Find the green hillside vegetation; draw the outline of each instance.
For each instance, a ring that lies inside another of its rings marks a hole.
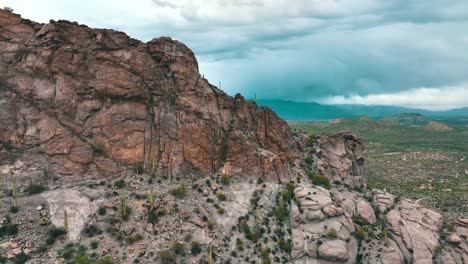
[[[467,216],[468,208],[468,126],[447,126],[451,129],[430,129],[426,126],[419,127],[398,125],[387,120],[375,121],[368,118],[359,118],[357,119],[345,119],[337,123],[300,122],[290,123],[293,128],[305,130],[313,135],[319,135],[323,133],[336,133],[342,131],[351,131],[363,138],[366,149],[366,175],[371,188],[385,189],[399,196],[415,199],[422,199],[421,204],[437,209],[443,212],[446,217],[453,219],[457,216]]]

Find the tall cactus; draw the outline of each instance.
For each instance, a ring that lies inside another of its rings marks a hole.
[[[212,245],[210,242],[209,249],[209,264],[213,264],[212,251]]]
[[[64,211],[64,227],[67,231],[69,226],[68,223],[68,216],[66,208]]]
[[[127,204],[125,199],[123,198],[121,198],[120,205],[120,212],[122,219],[126,220],[128,216],[127,208]]]
[[[154,206],[155,200],[155,196],[153,192],[153,190],[151,190],[149,195],[148,198],[150,209],[152,210]]]
[[[13,207],[16,208],[17,208],[18,204],[17,203],[17,191],[16,176],[13,176],[13,184],[12,191]]]

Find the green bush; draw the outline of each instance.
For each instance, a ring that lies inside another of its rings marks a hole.
[[[288,210],[285,203],[283,199],[281,197],[279,205],[274,210],[274,214],[276,218],[279,222],[282,222],[287,219],[287,218],[289,214]]]
[[[322,186],[328,189],[331,187],[330,180],[324,176],[318,175],[311,175],[310,178],[313,184],[316,185]]]
[[[236,246],[237,250],[242,251],[244,250],[244,242],[239,238],[237,238],[236,241]]]
[[[114,187],[118,189],[121,189],[125,187],[126,185],[125,181],[123,180],[118,180],[114,182]]]
[[[100,207],[98,210],[98,214],[102,216],[106,214],[106,208],[104,207]]]
[[[14,264],[22,264],[26,263],[29,259],[30,257],[24,253],[23,252],[18,255],[16,255],[13,261]]]
[[[281,238],[278,243],[281,250],[289,254],[292,252],[292,241],[290,240],[285,240]]]
[[[182,182],[180,182],[178,187],[170,190],[170,194],[178,198],[183,198],[187,194],[187,190],[185,186],[184,186]]]
[[[162,264],[172,264],[176,263],[176,258],[175,253],[169,250],[162,250],[160,251],[159,252],[159,256]]]
[[[133,172],[140,175],[144,173],[144,166],[143,162],[139,162],[135,164],[133,168]]]
[[[185,248],[183,243],[178,241],[174,241],[174,243],[173,241],[171,247],[175,254],[180,255],[184,255]]]
[[[0,238],[4,236],[12,236],[17,234],[18,232],[18,228],[16,224],[14,224],[8,223],[0,227]]]
[[[143,239],[143,236],[140,234],[138,233],[127,237],[127,241],[129,244],[133,244],[134,242],[139,241]]]
[[[229,185],[231,181],[231,176],[227,174],[222,174],[220,178],[220,180],[221,184],[225,185]]]
[[[67,234],[67,230],[63,228],[51,227],[53,228],[50,228],[47,234],[47,237],[45,241],[47,245],[52,245],[56,242],[57,238],[58,238]]]
[[[201,244],[197,241],[192,241],[191,246],[191,253],[194,257],[195,256],[201,253],[202,247],[201,249]]]
[[[41,193],[45,191],[46,189],[47,188],[43,186],[38,184],[31,184],[27,187],[26,192],[30,195],[32,195]]]
[[[270,257],[270,251],[267,249],[262,249],[261,252],[261,264],[270,264],[272,263]]]
[[[361,227],[356,231],[356,235],[359,240],[362,240],[366,239],[367,235],[368,235],[366,231],[363,227]]]
[[[337,238],[337,231],[333,228],[331,228],[326,234],[327,237],[330,238]]]
[[[97,226],[93,224],[88,224],[90,225],[86,225],[81,232],[83,236],[88,237],[94,237],[94,236],[102,234],[103,231]]]
[[[218,199],[218,200],[222,201],[226,201],[227,199],[227,198],[226,194],[222,192],[218,192],[216,195]]]
[[[91,249],[97,249],[99,245],[99,242],[96,240],[92,241],[91,240],[90,245]]]

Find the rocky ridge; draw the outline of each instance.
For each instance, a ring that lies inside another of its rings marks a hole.
[[[314,137],[292,130],[268,108],[261,108],[239,96],[232,98],[210,84],[199,74],[195,55],[183,44],[168,38],[158,38],[144,44],[120,32],[91,28],[66,21],[39,24],[0,9],[0,177],[5,191],[0,196],[1,204],[10,204],[18,188],[18,207],[0,207],[0,260],[35,263],[87,263],[94,259],[100,263],[206,263],[209,258],[219,263],[468,263],[467,218],[445,224],[440,214],[419,205],[417,201],[401,199],[383,191],[366,189],[362,140],[349,133]],[[66,226],[68,233],[51,240],[52,230]],[[41,185],[50,190],[38,194],[30,187]]]

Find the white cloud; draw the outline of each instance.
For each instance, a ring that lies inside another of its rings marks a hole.
[[[386,105],[406,107],[430,110],[446,110],[468,106],[468,84],[462,84],[464,85],[435,88],[418,88],[395,93],[379,94],[371,94],[363,96],[358,95],[346,96],[334,96],[323,99],[321,103],[330,104],[349,104],[372,105]]]

